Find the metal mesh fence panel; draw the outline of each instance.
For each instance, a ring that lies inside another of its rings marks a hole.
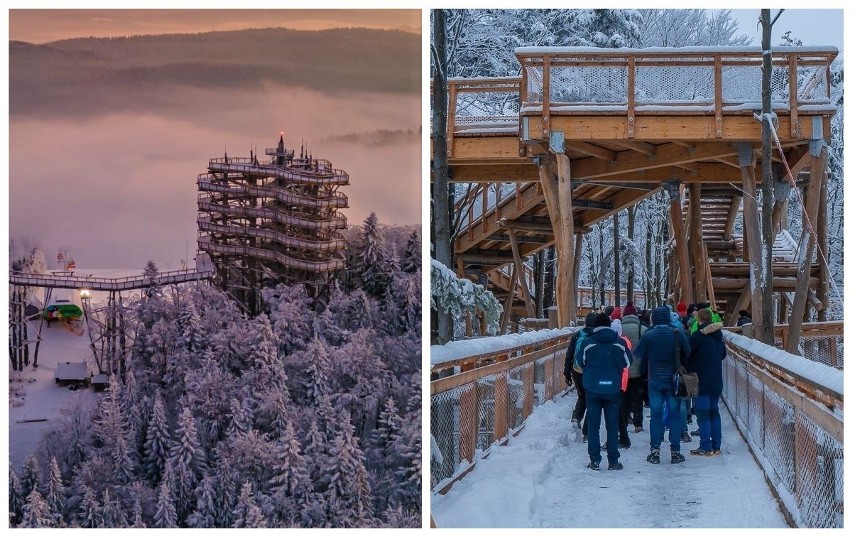
[[[762,68],[758,65],[745,65],[743,66],[726,66],[722,68],[722,77],[723,103],[743,103],[748,102],[757,103],[761,102]],[[770,83],[772,99],[773,102],[787,102],[789,95],[788,72],[787,67],[773,67]]]
[[[433,455],[430,466],[431,470],[431,486],[433,487],[440,481],[453,475],[455,469],[459,462],[458,449],[459,397],[460,387],[438,394],[431,397],[431,417],[430,430],[440,452],[440,461]]]
[[[843,497],[843,446],[809,417],[800,412],[796,416],[795,426],[796,432],[796,486],[796,495],[802,519],[806,526],[823,528],[842,527]]]
[[[637,66],[635,82],[637,104],[659,103],[677,101],[688,101],[692,104],[714,103],[714,76],[712,59],[699,57],[699,61],[709,61],[711,65],[705,66],[685,67],[676,63],[683,63],[683,58],[670,59],[672,66]],[[658,62],[667,63],[662,58]]]
[[[478,404],[479,419],[478,420],[479,426],[477,438],[477,450],[485,450],[495,441],[494,434],[495,408],[495,385],[496,377],[492,376],[481,379],[477,382]]]
[[[748,427],[753,441],[759,449],[764,449],[765,442],[764,431],[763,384],[755,375],[747,374],[747,380],[748,384],[747,389],[749,404]]]
[[[741,363],[737,363],[736,370],[736,412],[739,417],[744,420],[747,420],[748,414],[748,400],[747,396],[748,392],[747,373],[745,366]]]
[[[538,406],[545,401],[545,367],[544,360],[537,360],[534,364],[534,406]]]
[[[800,349],[804,358],[837,368],[842,369],[844,364],[842,349],[842,344],[843,338],[835,336],[828,336],[824,337],[803,337],[800,345]]]
[[[795,491],[795,433],[794,426],[795,422],[793,408],[785,399],[771,391],[767,390],[764,399],[766,431],[764,454],[777,474],[784,486],[790,491]]]
[[[527,79],[527,86],[526,90],[525,101],[530,102],[539,103],[543,102],[543,66],[535,67],[529,66],[525,68]]]
[[[823,102],[829,100],[828,87],[826,83],[826,71],[825,67],[815,66],[797,66],[798,88],[798,99],[800,103]]]
[[[510,429],[514,429],[518,427],[523,423],[524,417],[523,412],[525,397],[523,386],[522,369],[517,367],[509,372],[509,378],[507,386],[509,391],[509,416],[508,425]]]
[[[555,66],[551,68],[550,97],[552,103],[582,103],[627,104],[627,66],[604,66],[582,67],[573,66],[569,67]]]

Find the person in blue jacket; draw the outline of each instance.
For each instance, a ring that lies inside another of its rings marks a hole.
[[[696,332],[689,337],[691,351],[685,367],[690,371],[697,373],[699,380],[699,391],[694,400],[695,414],[697,418],[700,437],[700,447],[689,452],[694,455],[712,456],[721,454],[721,419],[718,406],[723,387],[722,361],[726,356],[726,348],[724,344],[721,330],[724,325],[720,322],[712,322],[712,311],[708,308],[698,310],[697,316],[699,324]]]
[[[618,447],[618,422],[621,399],[622,372],[629,367],[632,360],[632,354],[624,342],[610,326],[610,318],[605,314],[599,314],[595,330],[583,340],[578,363],[583,370],[583,384],[586,391],[588,434],[588,450],[590,461],[587,467],[599,471],[601,459],[600,434],[601,410],[604,414],[607,434],[607,457],[609,470],[623,470],[623,464],[619,462],[620,454]]]
[[[660,448],[663,438],[663,406],[665,400],[669,409],[669,423],[678,424],[682,422],[680,401],[674,396],[673,385],[673,375],[677,368],[675,356],[675,340],[679,342],[681,361],[684,365],[690,352],[690,346],[684,333],[671,325],[670,311],[665,305],[653,309],[651,317],[653,327],[642,336],[638,347],[633,352],[637,358],[642,360],[642,374],[648,378],[648,395],[651,412],[650,427],[650,453],[646,460],[653,464],[660,464]],[[671,448],[671,463],[676,464],[686,460],[680,452],[681,433],[680,427],[669,427],[669,440]]]

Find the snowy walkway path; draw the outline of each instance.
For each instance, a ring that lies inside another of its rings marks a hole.
[[[605,452],[601,472],[587,469],[588,458],[587,447],[571,427],[570,415],[577,397],[573,392],[536,408],[523,431],[506,446],[492,449],[490,456],[482,461],[445,496],[432,494],[431,512],[437,527],[788,527],[758,467],[725,408],[721,408],[723,429],[722,456],[708,458],[689,455],[688,450],[697,447],[697,438],[681,447],[687,461],[679,465],[670,465],[668,444],[664,441],[660,465],[652,465],[644,460],[649,450],[648,408],[643,432],[631,435],[632,448],[621,451],[622,471],[607,471]]]

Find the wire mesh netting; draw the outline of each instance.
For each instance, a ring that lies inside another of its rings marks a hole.
[[[649,66],[637,66],[635,75],[636,103],[642,104],[676,102],[683,101],[692,104],[712,104],[714,100],[714,72],[711,58],[700,58],[699,61],[709,61],[711,65],[698,67],[686,67],[681,65]],[[682,58],[676,61],[683,62]]]
[[[752,446],[759,454],[757,458],[777,487],[785,489],[790,494],[781,494],[781,501],[795,497],[795,505],[786,505],[792,513],[797,513],[798,524],[807,527],[843,527],[843,444],[837,438],[803,410],[789,401],[800,401],[802,394],[792,388],[773,383],[767,384],[749,370],[745,360],[734,353],[729,353],[730,359],[723,361],[724,385],[723,393],[726,406],[738,419],[738,426],[747,428],[743,432],[749,439]],[[836,418],[826,412],[823,425]]]
[[[431,485],[433,489],[440,483],[460,472],[465,461],[474,462],[495,443],[521,426],[534,407],[553,397],[560,386],[564,388],[564,381],[560,382],[563,364],[560,359],[564,359],[564,348],[533,362],[528,362],[497,374],[485,376],[464,385],[431,396],[431,433],[439,453],[433,453],[431,463]]]
[[[627,67],[623,66],[565,67],[551,67],[550,98],[552,103],[580,103],[627,104]]]

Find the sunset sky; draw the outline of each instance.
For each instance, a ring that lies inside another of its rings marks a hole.
[[[257,49],[244,36],[235,47],[246,47],[245,61],[202,56],[196,44],[187,44],[186,59],[157,58],[154,40],[131,41],[112,49],[107,42],[51,43],[51,49],[18,47],[10,52],[9,237],[27,237],[41,245],[51,263],[60,247],[70,250],[80,268],[141,268],[151,258],[164,270],[178,269],[188,247],[193,254],[196,240],[196,175],[206,171],[207,159],[223,155],[248,156],[250,150],[275,146],[280,130],[285,132],[285,145],[298,148],[304,138],[315,157],[327,159],[350,174],[351,185],[343,188],[351,203],[344,213],[351,224],[360,224],[374,210],[382,223],[404,225],[421,223],[421,95],[420,11],[252,10],[10,10],[9,39],[41,44],[69,38],[185,33],[280,27],[295,29],[364,28],[400,30],[395,36],[381,32],[347,34],[347,43],[328,43],[329,56],[321,42],[305,51]],[[403,135],[371,145],[369,134],[384,131],[399,132]],[[370,65],[376,55],[394,58],[386,65]],[[307,63],[309,55],[322,58],[317,65]]]
[[[254,9],[250,10],[188,10],[184,9],[166,10],[51,10],[18,9],[10,11],[10,39],[38,43],[42,43],[76,37],[102,37],[147,34],[184,33],[251,28],[282,27],[301,30],[317,30],[346,27],[356,27],[400,30],[419,34],[421,30],[421,15],[419,10],[327,10],[321,9],[287,10]]]

